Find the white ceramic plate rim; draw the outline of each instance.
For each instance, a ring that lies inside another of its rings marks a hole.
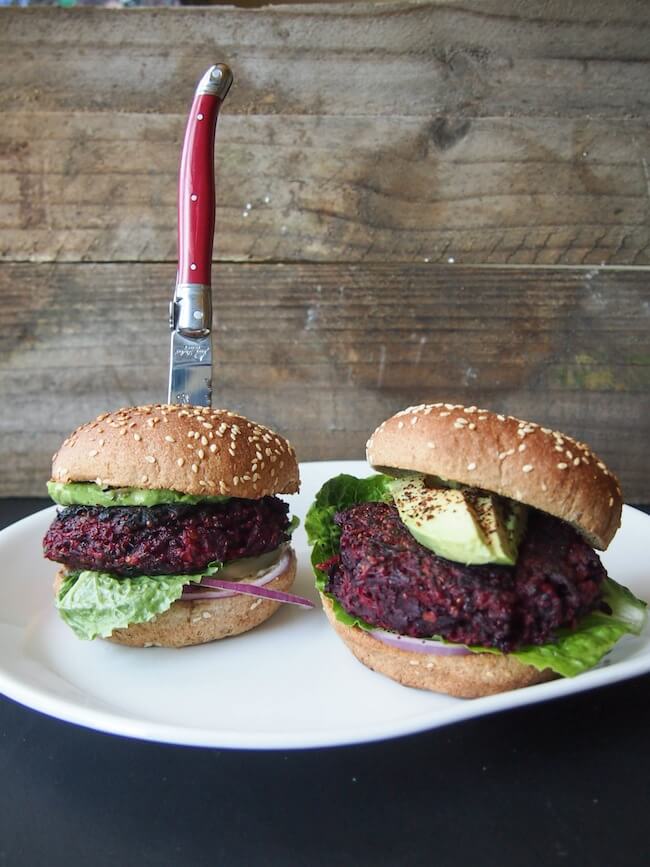
[[[622,657],[575,678],[556,681],[471,701],[445,697],[442,709],[438,696],[401,687],[365,669],[347,652],[339,665],[339,678],[364,678],[364,688],[382,690],[389,684],[391,701],[399,700],[399,696],[415,692],[424,699],[417,709],[406,708],[402,718],[391,715],[385,719],[351,719],[349,724],[319,727],[310,724],[305,730],[280,731],[262,726],[244,731],[235,728],[170,724],[125,713],[98,700],[73,700],[57,692],[55,681],[44,686],[35,679],[16,675],[16,657],[0,656],[0,692],[26,706],[56,718],[104,732],[152,741],[208,747],[258,749],[286,749],[336,746],[374,741],[420,732],[458,721],[576,693],[627,679],[650,671],[650,631],[647,625],[642,637],[626,639]],[[303,463],[301,470],[304,481],[302,494],[292,498],[292,512],[303,520],[305,507],[322,481],[340,472],[364,476],[370,474],[367,465],[359,461]],[[0,532],[0,561],[6,565],[17,545],[24,547],[32,539],[38,554],[40,539],[36,533],[48,525],[55,511],[52,507],[27,517]],[[626,505],[621,532],[617,538],[620,559],[636,563],[635,542],[650,531],[650,517]],[[296,536],[296,548],[302,560],[303,585],[296,592],[305,593],[305,581],[309,581],[303,528]],[[318,636],[338,652],[339,640],[323,619],[317,626]],[[620,567],[615,578],[647,599],[650,592],[650,581],[644,592],[622,573]],[[296,711],[300,710],[301,684],[296,684]],[[7,585],[0,581],[0,612]],[[44,617],[58,620],[53,607]],[[313,664],[315,672],[322,660],[315,658]],[[5,625],[0,616],[0,636]],[[83,653],[84,644],[79,642],[79,652]],[[246,641],[246,636],[240,636],[236,641]],[[317,596],[307,588],[306,595]],[[20,654],[20,643],[13,648]],[[21,632],[28,630],[25,622]]]

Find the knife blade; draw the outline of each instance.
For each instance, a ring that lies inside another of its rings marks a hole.
[[[212,333],[211,265],[213,245],[215,211],[214,144],[218,113],[232,83],[233,77],[228,65],[218,63],[207,70],[197,86],[186,127],[181,156],[178,191],[178,267],[175,290],[170,306],[171,340],[168,397],[168,403],[210,406],[212,390]]]

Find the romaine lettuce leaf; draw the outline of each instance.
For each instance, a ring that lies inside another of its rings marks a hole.
[[[599,611],[591,613],[580,622],[576,629],[561,629],[557,631],[554,641],[544,645],[523,648],[511,654],[522,662],[541,670],[548,668],[563,676],[571,677],[581,673],[596,665],[625,634],[639,635],[647,618],[647,604],[637,598],[626,588],[609,578],[603,584],[603,598],[612,610],[611,615]],[[332,519],[335,513],[359,502],[390,501],[389,483],[390,477],[380,475],[362,479],[342,475],[332,479],[321,488],[307,514],[305,525],[309,542],[312,546],[312,563],[316,579],[316,587],[321,592],[325,591],[327,576],[315,567],[339,552],[340,531]],[[347,613],[335,598],[327,594],[332,603],[336,618],[345,625],[354,626],[370,631],[374,628],[362,619]],[[472,652],[501,654],[497,648],[469,647]],[[433,635],[431,640],[443,640]]]
[[[221,569],[223,564],[214,561],[200,574],[184,575],[142,576],[131,578],[116,577],[110,573],[87,570],[67,574],[57,595],[55,604],[62,618],[79,638],[90,640],[98,637],[107,638],[115,629],[126,628],[129,624],[146,622],[169,608],[182,594],[184,585],[193,582],[198,582],[206,575],[213,575]]]
[[[317,580],[316,584],[319,590],[324,590],[326,575],[316,569],[316,565],[329,559],[339,551],[340,528],[332,521],[335,513],[355,504],[363,502],[393,501],[387,484],[392,480],[389,476],[378,474],[362,479],[346,474],[341,474],[325,483],[319,491],[305,518],[305,528],[309,543],[313,546],[311,560]]]

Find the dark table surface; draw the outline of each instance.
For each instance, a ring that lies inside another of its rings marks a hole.
[[[387,742],[326,750],[249,752],[179,747],[142,742],[99,733],[52,719],[5,699],[0,702],[0,865],[161,867],[165,865],[324,865],[406,865],[488,867],[492,865],[650,865],[650,675],[624,683]],[[45,500],[0,500],[0,527],[45,505]]]

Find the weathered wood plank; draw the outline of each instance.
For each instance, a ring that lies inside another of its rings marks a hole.
[[[361,457],[366,436],[380,420],[405,405],[434,398],[478,403],[538,420],[588,440],[620,474],[628,501],[650,499],[650,466],[646,455],[650,426],[650,311],[647,273],[637,271],[480,269],[385,265],[239,265],[218,265],[215,277],[216,332],[215,402],[238,409],[289,434],[303,459]],[[168,338],[165,312],[175,269],[169,265],[0,265],[0,379],[1,495],[40,493],[51,453],[66,432],[103,409],[165,398]]]
[[[218,58],[234,65],[239,83],[231,99],[230,112],[245,113],[381,115],[434,115],[460,112],[476,116],[510,115],[623,116],[645,114],[650,106],[648,59],[650,47],[650,8],[642,0],[523,3],[518,0],[405,0],[377,5],[370,3],[274,6],[256,10],[216,8],[108,10],[87,8],[68,13],[64,27],[60,9],[0,9],[0,54],[3,58],[3,86],[0,90],[0,109],[184,112],[198,71]]]
[[[218,136],[218,205],[215,256],[223,260],[343,260],[480,263],[591,264],[650,264],[650,216],[649,180],[650,128],[646,122],[537,118],[482,118],[246,116],[223,113]],[[15,261],[174,261],[176,256],[176,174],[185,118],[179,115],[19,112],[6,114],[0,132],[0,258]]]

